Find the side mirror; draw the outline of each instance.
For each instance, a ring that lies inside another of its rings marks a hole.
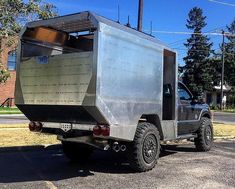
[[[192,97],[192,103],[205,103],[205,99],[204,98],[200,96],[201,97]]]
[[[192,103],[198,103],[199,101],[200,100],[196,97],[192,97]]]
[[[201,97],[199,98],[199,102],[203,104],[203,103],[207,103],[206,102],[205,98]]]

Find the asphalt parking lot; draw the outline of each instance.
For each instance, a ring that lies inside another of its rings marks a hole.
[[[12,148],[0,148],[0,188],[51,188],[49,189],[64,188],[98,189],[102,188],[109,189],[121,188],[133,189],[180,188],[227,188],[235,188],[235,140],[220,140],[215,143],[214,147],[210,152],[204,153],[195,152],[193,145],[189,144],[182,144],[178,146],[174,145],[169,145],[164,153],[162,153],[157,166],[151,171],[144,173],[134,173],[129,167],[122,155],[118,155],[114,153],[95,151],[90,159],[81,165],[70,163],[63,155],[60,145],[50,146],[46,148],[40,147],[20,148],[22,149]]]

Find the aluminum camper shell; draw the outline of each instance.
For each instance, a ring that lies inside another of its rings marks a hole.
[[[177,70],[177,54],[157,39],[149,35],[105,18],[91,12],[80,13],[43,20],[28,23],[23,29],[20,36],[20,44],[18,49],[17,74],[15,97],[15,104],[30,120],[43,122],[45,128],[60,128],[60,123],[71,123],[76,130],[91,130],[93,125],[99,124],[110,125],[110,139],[132,141],[134,137],[138,122],[146,119],[156,124],[159,130],[162,140],[171,140],[177,138]],[[69,39],[73,38],[75,42],[80,36],[90,40],[91,44],[90,48],[82,48],[83,43],[79,46],[67,46]],[[166,84],[170,84],[172,96],[167,108],[163,106],[164,102],[163,89]],[[35,31],[41,34],[48,32],[48,36],[38,36]],[[43,31],[45,28],[52,31]]]

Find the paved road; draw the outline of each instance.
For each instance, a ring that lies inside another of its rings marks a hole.
[[[12,124],[27,123],[29,122],[27,118],[23,115],[0,115],[0,124]],[[214,112],[214,121],[216,122],[223,123],[234,124],[235,126],[235,113],[228,113]]]
[[[88,161],[82,165],[70,163],[64,156],[59,146],[42,149],[36,147],[30,150],[6,151],[6,149],[0,149],[0,188],[9,188],[13,189],[22,188],[28,189],[37,188],[48,188],[52,189],[61,188],[102,189],[100,188],[113,189],[137,189],[176,188],[185,189],[183,188],[226,189],[235,188],[234,169],[235,171],[235,141],[227,141],[216,142],[215,147],[209,153],[201,153],[195,152],[193,146],[186,144],[179,146],[168,146],[166,151],[162,155],[156,167],[151,171],[144,173],[136,173],[132,172],[122,155],[117,156],[115,153],[111,153],[96,151]]]
[[[235,113],[229,113],[217,112],[212,113],[214,114],[214,122],[224,123],[233,124],[235,125]]]
[[[29,121],[24,115],[20,114],[18,115],[0,115],[0,124],[16,124],[29,123]]]

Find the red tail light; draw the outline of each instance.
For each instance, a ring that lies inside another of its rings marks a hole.
[[[105,125],[101,126],[98,125],[94,126],[93,131],[93,135],[98,136],[109,136],[110,134],[110,127]]]
[[[42,123],[40,122],[35,122],[35,131],[39,131],[38,132],[42,130]]]
[[[93,134],[98,136],[101,135],[101,127],[98,125],[97,125],[93,127]]]
[[[103,136],[109,136],[110,132],[110,128],[108,126],[105,126],[101,127],[101,132]]]
[[[35,122],[31,121],[29,124],[29,130],[31,131],[35,131]]]
[[[30,131],[34,131],[38,132],[42,130],[42,123],[41,122],[37,122],[31,121],[29,124],[29,129]]]

